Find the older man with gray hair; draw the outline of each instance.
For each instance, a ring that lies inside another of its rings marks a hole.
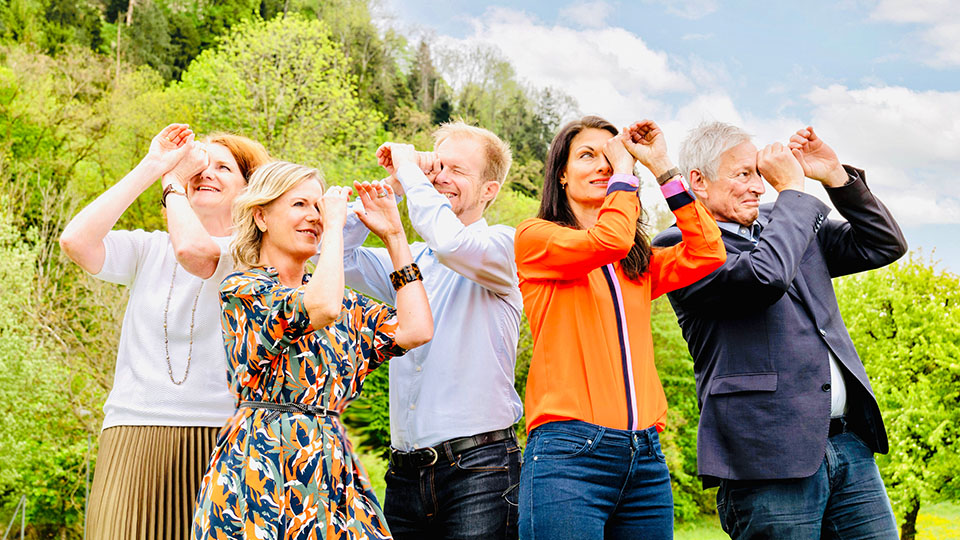
[[[892,215],[867,187],[864,171],[841,164],[833,150],[809,127],[797,131],[786,146],[776,142],[758,152],[745,131],[728,124],[710,123],[693,130],[681,147],[680,164],[692,190],[717,219],[728,254],[725,264],[700,282],[669,294],[693,359],[701,415],[698,436],[698,470],[705,487],[720,486],[717,497],[721,523],[731,538],[898,538],[894,516],[873,456],[888,451],[886,432],[867,374],[840,316],[831,278],[888,265],[906,252],[906,242]],[[804,191],[805,176],[821,183],[844,222],[826,219],[830,207]],[[672,226],[657,236],[653,245],[670,246],[682,240],[679,230]],[[760,206],[759,199],[765,190],[763,179],[779,193],[775,204]]]

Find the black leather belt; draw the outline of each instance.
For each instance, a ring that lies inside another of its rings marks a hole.
[[[499,430],[487,432],[471,436],[453,439],[434,446],[410,451],[402,451],[391,449],[390,464],[397,468],[420,468],[434,465],[439,462],[452,462],[459,454],[474,448],[507,440],[517,440],[514,428],[510,427]]]
[[[830,421],[828,434],[828,438],[837,435],[850,431],[847,420],[843,415],[839,417],[831,418]]]
[[[267,423],[271,423],[278,418],[280,413],[285,412],[301,414],[322,417],[340,417],[339,412],[322,407],[298,403],[278,403],[262,401],[244,401],[239,404],[239,408],[263,409],[272,411],[276,414],[269,415],[263,420]]]

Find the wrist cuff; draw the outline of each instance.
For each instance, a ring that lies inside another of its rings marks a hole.
[[[619,173],[620,174],[615,174],[609,179],[606,194],[609,195],[614,192],[619,191],[637,192],[639,188],[639,179],[634,176],[629,174]]]
[[[694,198],[692,194],[687,188],[682,176],[677,176],[675,180],[669,181],[659,187],[665,198],[669,208],[674,211],[681,207],[693,202]]]
[[[668,198],[677,194],[688,190],[685,180],[682,176],[678,176],[676,179],[665,183],[660,186],[661,191],[665,198]]]

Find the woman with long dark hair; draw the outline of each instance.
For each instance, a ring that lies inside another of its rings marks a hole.
[[[655,368],[650,323],[651,299],[693,283],[723,264],[726,255],[715,220],[687,191],[680,173],[668,158],[662,130],[652,121],[639,122],[621,132],[600,117],[588,116],[565,125],[550,144],[539,216],[519,224],[515,246],[521,292],[535,343],[527,384],[526,405],[528,437],[520,488],[520,538],[673,538],[673,507],[670,480],[658,435],[665,425],[667,402]],[[642,226],[638,179],[632,174],[637,160],[654,174],[683,234],[683,241],[673,248],[652,250]]]

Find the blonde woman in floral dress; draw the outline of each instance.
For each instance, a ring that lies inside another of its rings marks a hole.
[[[282,161],[260,167],[234,208],[236,237],[231,248],[239,271],[225,278],[220,290],[222,318],[231,387],[241,406],[223,430],[200,491],[194,523],[194,538],[304,539],[389,538],[388,528],[366,476],[338,417],[348,403],[359,396],[365,376],[388,359],[431,339],[434,325],[425,292],[409,250],[391,188],[384,184],[354,183],[364,207],[358,217],[386,244],[395,267],[396,309],[344,289],[342,229],[346,218],[349,188],[331,187],[326,194],[318,171]],[[304,270],[305,262],[317,253],[318,242],[321,246],[313,280]]]

